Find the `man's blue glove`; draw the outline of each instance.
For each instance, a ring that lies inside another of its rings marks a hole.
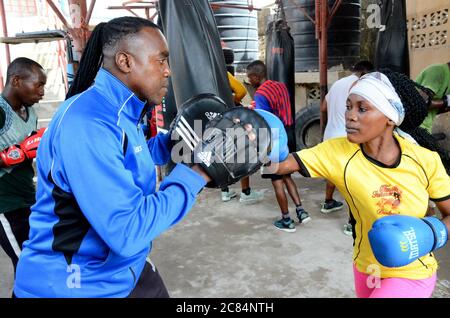
[[[275,115],[267,111],[259,109],[254,110],[261,116],[263,117],[270,128],[271,140],[272,143],[270,152],[268,156],[271,162],[277,163],[286,160],[289,154],[288,143],[288,138],[283,124],[281,120]]]
[[[404,266],[429,253],[444,246],[447,242],[448,236],[446,225],[441,221],[434,217],[417,218],[417,217],[401,215],[390,215],[379,219],[373,223],[372,228],[368,234],[373,253],[378,262],[384,266],[389,267],[399,267]]]

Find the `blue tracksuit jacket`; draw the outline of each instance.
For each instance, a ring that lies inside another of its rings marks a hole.
[[[24,243],[17,268],[14,292],[18,297],[126,297],[135,287],[151,247],[151,241],[161,233],[182,219],[193,205],[197,194],[205,184],[204,179],[185,165],[177,165],[171,174],[161,183],[159,191],[155,192],[156,181],[155,164],[164,164],[169,160],[170,150],[167,146],[170,136],[161,134],[147,142],[140,127],[140,118],[145,105],[125,85],[106,70],[100,69],[93,86],[84,92],[65,101],[58,110],[43,137],[38,150],[37,161],[38,178],[36,203],[32,208],[29,240]]]

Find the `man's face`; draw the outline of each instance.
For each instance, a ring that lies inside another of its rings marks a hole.
[[[170,69],[168,63],[168,59],[169,53],[166,41],[161,32],[157,28],[144,27],[129,44],[129,49],[133,62],[131,66],[131,70],[128,75],[130,88],[141,100],[151,102],[156,104],[160,104],[168,89],[168,79],[170,75]]]
[[[351,94],[347,100],[345,116],[346,124],[347,139],[353,143],[359,144],[367,142],[383,134],[389,126],[394,125],[389,123],[389,119],[368,101],[359,95]]]
[[[247,72],[247,77],[249,82],[252,87],[257,88],[260,86],[260,77],[257,75],[253,73],[249,72]]]
[[[15,81],[15,87],[20,100],[23,105],[29,107],[40,101],[43,97],[45,92],[44,89],[47,79],[45,74],[43,70],[37,67],[32,69],[27,77],[19,78]]]

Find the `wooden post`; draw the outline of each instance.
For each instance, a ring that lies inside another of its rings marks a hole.
[[[6,37],[8,36],[7,26],[6,19],[6,15],[3,0],[0,0],[0,17],[1,19],[3,36]],[[6,65],[9,65],[11,61],[9,46],[8,44],[3,44],[5,45],[5,49]],[[4,83],[2,70],[1,66],[2,62],[0,59],[0,88],[2,91],[4,87]]]
[[[89,32],[88,27],[86,23],[87,19],[87,11],[86,0],[68,0],[69,6],[69,11],[72,22],[72,26],[70,30],[70,33],[72,37],[74,49],[77,54],[76,59],[79,60],[86,45],[87,41],[89,37]]]
[[[328,41],[327,29],[328,19],[328,4],[327,0],[317,0],[319,3],[320,14],[319,33],[319,62],[320,84],[320,100],[322,104],[328,91],[327,75],[328,55],[327,43]]]

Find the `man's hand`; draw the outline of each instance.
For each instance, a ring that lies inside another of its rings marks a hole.
[[[0,166],[3,167],[9,167],[15,165],[16,165],[22,162],[27,158],[25,154],[22,150],[18,145],[13,145],[0,152],[0,160],[1,158]]]
[[[45,132],[46,128],[42,128],[37,131],[33,131],[28,137],[24,139],[20,145],[20,147],[25,154],[28,159],[34,159],[36,156],[37,149],[42,137],[43,133]]]
[[[444,95],[443,100],[443,108],[442,113],[444,113],[450,111],[450,104],[449,106],[450,100],[450,95]]]
[[[190,168],[193,170],[203,177],[206,182],[207,183],[211,181],[213,181],[212,180],[206,172],[202,169],[200,165],[196,164],[195,164]]]
[[[0,160],[1,158],[0,167],[9,167],[20,163],[27,159],[33,160],[36,156],[37,149],[43,134],[46,128],[42,128],[37,131],[34,131],[19,144],[21,145],[13,145],[3,150],[0,154]]]

